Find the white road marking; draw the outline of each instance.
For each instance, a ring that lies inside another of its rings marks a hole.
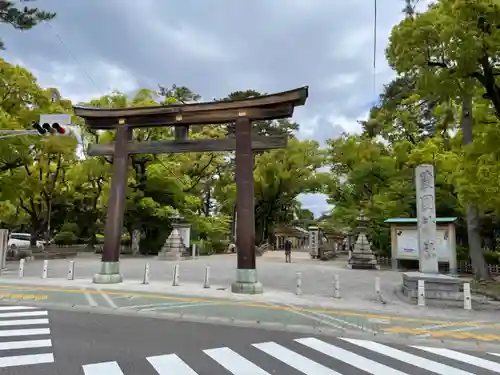
[[[317,321],[325,324],[332,327],[343,330],[345,327],[331,322],[329,321],[325,321],[325,320],[315,316],[298,311],[294,310],[291,310],[289,311],[297,315],[305,317],[309,319]],[[278,305],[273,305],[276,306]]]
[[[48,319],[23,319],[21,320],[0,320],[0,327],[5,326],[26,325],[42,325],[42,324],[46,325],[50,324]]]
[[[455,326],[451,323],[447,323],[449,324],[432,325],[428,325],[420,327],[418,328],[421,329],[430,330],[442,328],[452,328]],[[452,329],[447,331],[454,332],[458,332],[476,330],[484,328],[485,327],[460,327],[462,328]],[[420,334],[422,335],[417,335],[417,337],[421,338],[425,338],[433,336],[430,334]],[[471,322],[471,324],[480,324],[489,323],[486,321],[479,321],[475,322]]]
[[[105,301],[114,309],[118,309],[117,305],[114,302],[108,295],[99,290],[100,294]]]
[[[211,349],[202,351],[227,370],[234,375],[270,375],[269,373],[248,360],[232,350],[226,347]]]
[[[50,329],[48,328],[42,328],[40,329],[30,329],[8,330],[0,330],[0,337],[22,336],[41,335],[49,335],[50,333]]]
[[[8,357],[0,357],[0,368],[7,367],[11,367],[18,366],[39,364],[46,363],[50,363],[54,362],[54,357],[52,353],[45,354],[23,355]]]
[[[123,309],[140,309],[138,310],[145,308],[161,306],[168,306],[173,305],[184,304],[184,302],[180,303],[175,303],[165,302],[163,303],[152,304],[140,305],[124,306]]]
[[[339,338],[342,340],[361,347],[384,355],[392,358],[435,373],[441,375],[474,375],[474,374],[437,362],[415,355],[381,344],[374,342],[355,339]]]
[[[452,359],[458,361],[474,365],[474,366],[479,367],[498,373],[500,373],[500,364],[484,359],[452,350],[442,348],[438,348],[421,346],[412,346],[415,348],[434,354]]]
[[[16,312],[0,313],[0,319],[5,318],[21,317],[40,316],[47,316],[49,312],[45,311],[26,311],[22,312]]]
[[[355,324],[343,319],[336,318],[330,315],[318,313],[316,312],[310,312],[310,313],[323,318],[323,319],[330,320],[337,322],[341,324],[346,324],[344,325],[349,326],[360,330],[372,333],[378,333],[378,332],[360,325]]]
[[[204,306],[215,305],[218,303],[212,302],[207,302],[205,303],[190,303],[178,305],[170,306],[164,306],[154,307],[143,309],[140,310],[142,311],[146,311],[165,310],[169,310],[177,308],[190,307],[197,307]]]
[[[262,351],[301,372],[306,375],[343,375],[309,359],[282,346],[273,342],[265,342],[267,343],[253,344],[253,346]]]
[[[379,363],[356,354],[352,352],[335,346],[324,342],[315,338],[295,339],[295,341],[299,343],[338,360],[346,363],[361,370],[373,375],[408,375],[408,374]]]
[[[495,356],[496,356],[500,357],[500,354],[498,353],[493,353],[489,352],[488,354]]]
[[[117,362],[105,362],[101,363],[93,364],[83,366],[83,370],[85,375],[124,375],[119,366]]]
[[[23,306],[0,306],[0,311],[4,311],[19,310],[32,310],[36,309],[35,307]]]
[[[50,339],[45,339],[47,340],[38,340],[22,341],[4,342],[0,342],[0,350],[1,350],[24,349],[29,348],[52,347],[52,343]]]
[[[90,293],[86,292],[84,292],[84,295],[89,305],[93,307],[97,307],[99,306],[98,304]]]
[[[184,362],[181,358],[174,354],[170,354],[168,355],[164,355],[149,357],[146,358],[151,365],[155,368],[159,375],[175,375],[198,375],[195,371]],[[84,374],[87,375],[95,375],[93,374]]]

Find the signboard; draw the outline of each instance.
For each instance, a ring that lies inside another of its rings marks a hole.
[[[396,238],[397,250],[397,259],[419,259],[418,240],[418,233],[417,229],[397,229],[396,232],[397,240]],[[438,258],[440,260],[446,261],[452,256],[452,252],[448,229],[437,229],[435,246]]]
[[[311,230],[309,233],[309,250],[311,255],[314,256],[318,255],[318,230]]]

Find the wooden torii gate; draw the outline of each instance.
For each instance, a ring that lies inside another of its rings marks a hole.
[[[304,105],[308,96],[308,87],[302,87],[293,90],[241,100],[162,106],[111,109],[77,106],[73,107],[76,115],[84,119],[87,127],[93,130],[116,130],[115,142],[108,144],[95,144],[90,146],[87,154],[94,156],[113,155],[112,179],[108,203],[102,259],[100,272],[94,275],[93,282],[102,284],[109,283],[120,283],[123,279],[119,269],[120,241],[122,232],[128,172],[128,164],[129,155],[140,154],[235,151],[236,165],[235,173],[237,189],[237,271],[236,280],[232,285],[232,291],[236,293],[261,293],[263,288],[257,277],[255,255],[254,190],[253,171],[253,150],[267,150],[287,147],[287,136],[256,136],[252,134],[252,121],[278,119],[292,117],[295,106]],[[189,139],[189,126],[200,124],[224,124],[235,123],[235,134],[226,138],[195,140]],[[133,128],[162,127],[174,126],[175,140],[142,142],[131,142]]]

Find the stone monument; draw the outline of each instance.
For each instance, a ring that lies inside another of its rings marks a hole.
[[[158,259],[163,260],[179,260],[181,256],[185,250],[185,246],[182,238],[178,230],[174,227],[170,235],[166,240],[164,245],[158,255]]]
[[[311,226],[308,228],[309,234],[309,242],[308,244],[310,257],[314,259],[318,257],[319,255],[319,228],[315,226]]]
[[[418,281],[422,279],[425,283],[425,297],[432,299],[445,299],[458,300],[462,298],[460,290],[463,283],[461,279],[446,275],[439,274],[437,253],[435,245],[436,241],[436,220],[435,197],[434,166],[430,165],[421,165],[416,168],[415,175],[417,214],[418,238],[419,266],[419,272],[409,272],[403,273],[403,284],[402,291],[407,297],[416,299],[418,295]]]
[[[377,264],[377,260],[371,249],[371,247],[367,239],[365,234],[367,227],[367,223],[368,219],[364,215],[362,211],[358,219],[358,226],[359,234],[352,251],[350,254],[348,262],[348,268],[355,269],[379,269],[379,265]]]

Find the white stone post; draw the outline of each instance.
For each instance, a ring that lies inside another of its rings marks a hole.
[[[469,310],[473,309],[472,308],[471,292],[470,283],[464,283],[463,285],[464,305],[464,309]]]
[[[144,269],[143,284],[147,285],[148,284],[150,283],[150,266],[146,261]]]
[[[19,268],[19,276],[21,279],[24,275],[24,269],[25,263],[25,259],[21,259],[20,261]]]
[[[173,269],[173,281],[172,285],[175,286],[179,286],[179,265],[175,265]]]
[[[375,280],[375,289],[376,297],[378,301],[382,300],[381,292],[380,277],[376,277]]]
[[[334,276],[334,298],[339,299],[341,298],[340,287],[340,282],[339,275],[337,274],[335,275]]]
[[[415,174],[416,184],[418,235],[419,261],[419,269],[421,273],[438,274],[438,260],[435,246],[436,238],[436,220],[435,197],[434,168],[432,165],[421,165],[416,168]]]
[[[193,243],[192,246],[192,257],[195,258],[196,256],[196,246],[197,248],[196,244]]]
[[[302,293],[302,288],[301,290],[302,283],[301,272],[296,272],[296,295],[301,295]]]
[[[48,276],[48,260],[44,260],[43,267],[42,275],[42,279],[46,279]]]
[[[75,261],[69,261],[68,265],[68,269],[67,278],[69,280],[74,280],[74,279]]]
[[[204,281],[203,287],[206,288],[210,288],[210,279],[209,281],[210,275],[210,266],[206,266],[205,268]]]
[[[418,306],[425,306],[425,281],[423,280],[418,280],[418,298],[417,302]]]

